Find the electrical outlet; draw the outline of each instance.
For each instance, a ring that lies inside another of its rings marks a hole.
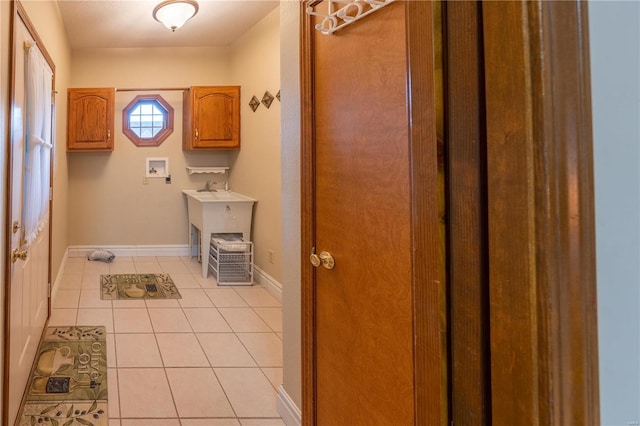
[[[147,185],[148,183],[148,178],[145,176],[143,176],[143,185]]]
[[[268,259],[269,263],[274,263],[274,251],[272,250],[268,250]]]

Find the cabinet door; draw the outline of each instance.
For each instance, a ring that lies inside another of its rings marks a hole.
[[[240,86],[224,86],[222,87],[193,87],[191,91],[192,107],[192,116],[193,130],[190,136],[192,141],[191,149],[220,148],[240,148]]]
[[[114,122],[114,110],[115,88],[97,88],[95,89],[68,89],[68,126],[67,151],[113,151]]]

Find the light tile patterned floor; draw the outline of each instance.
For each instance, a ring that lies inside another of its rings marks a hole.
[[[280,303],[260,286],[242,287],[218,286],[213,276],[202,279],[200,265],[193,259],[177,257],[118,257],[110,264],[88,261],[83,258],[69,258],[54,303],[49,325],[104,325],[107,329],[110,426],[225,426],[229,425],[284,426],[276,411],[276,390],[282,381],[282,317]],[[145,301],[139,300],[104,301],[99,298],[99,275],[109,273],[169,273],[182,294],[182,299]]]

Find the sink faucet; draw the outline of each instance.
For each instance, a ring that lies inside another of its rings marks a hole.
[[[212,183],[210,180],[207,180],[203,189],[198,189],[197,192],[216,192],[216,189],[214,189],[211,187]],[[214,185],[218,183],[217,182],[213,182]]]

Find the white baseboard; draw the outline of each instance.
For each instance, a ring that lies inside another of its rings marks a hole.
[[[72,246],[68,247],[56,281],[57,283],[61,276],[67,257],[86,257],[95,250],[107,250],[113,253],[117,257],[162,256],[181,256],[186,257],[190,256],[190,250],[188,245],[162,245],[120,246],[110,246]],[[256,283],[265,287],[273,297],[282,303],[282,285],[274,278],[258,267],[254,265],[254,279]],[[54,287],[57,292],[57,286]]]
[[[68,249],[68,257],[85,257],[95,250],[107,250],[118,256],[127,257],[150,256],[182,256],[186,257],[190,255],[189,244],[183,245],[143,245],[139,246],[135,245],[127,246],[70,246]]]
[[[51,305],[53,305],[56,299],[57,295],[67,262],[69,251],[68,247],[63,256],[57,275],[55,279],[52,283],[51,296]]]
[[[301,411],[296,405],[287,393],[283,386],[279,386],[278,389],[277,406],[277,410],[285,424],[288,426],[301,426]]]
[[[282,303],[282,285],[274,278],[257,266],[254,265],[254,281],[259,284],[265,287],[273,297],[275,297],[278,301]]]

